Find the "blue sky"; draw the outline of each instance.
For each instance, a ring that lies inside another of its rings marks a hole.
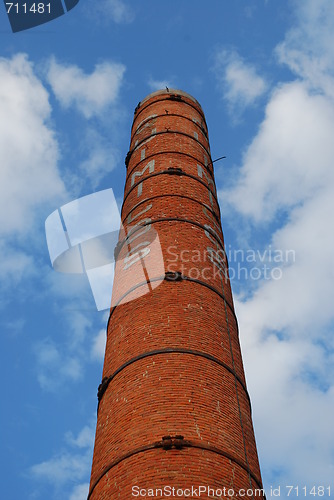
[[[334,211],[334,5],[332,0],[275,1],[271,0],[148,1],[82,0],[71,12],[45,25],[13,35],[3,6],[0,12],[1,55],[0,60],[0,170],[1,412],[2,497],[7,500],[30,499],[83,500],[87,496],[96,418],[96,391],[101,378],[107,312],[97,310],[85,276],[57,274],[51,267],[43,226],[50,213],[71,200],[110,187],[121,201],[125,177],[124,158],[128,149],[134,107],[150,92],[166,86],[182,89],[197,98],[206,113],[213,159],[224,155],[228,158],[215,164],[226,245],[235,278],[232,282],[264,485],[282,485],[281,499],[287,497],[284,485],[331,486],[334,495],[334,439],[332,429],[334,402],[334,312],[334,238],[332,218]]]

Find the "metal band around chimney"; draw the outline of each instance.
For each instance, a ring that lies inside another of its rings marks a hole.
[[[92,494],[97,485],[101,480],[110,470],[121,462],[138,454],[141,453],[152,450],[163,449],[163,440],[149,444],[133,449],[117,458],[108,465],[101,473],[92,485],[88,495],[87,500],[90,500]],[[211,452],[224,457],[230,461],[240,466],[244,471],[248,473],[247,465],[246,465],[234,455],[224,450],[202,442],[198,442],[184,439],[184,441],[181,449],[186,448],[192,449],[190,448]],[[252,478],[256,482],[259,489],[263,489],[262,481],[251,472]],[[264,494],[263,499],[267,498]]]

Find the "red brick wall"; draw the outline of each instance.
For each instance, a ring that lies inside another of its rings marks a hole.
[[[252,423],[250,403],[246,387],[226,259],[205,117],[199,104],[190,95],[177,91],[160,91],[147,97],[136,109],[127,163],[127,175],[122,213],[123,226],[117,263],[103,374],[104,383],[100,396],[90,492],[90,499],[132,499],[138,491],[132,487],[147,489],[165,487],[188,488],[206,485],[218,490],[214,496],[202,492],[201,498],[219,498],[221,488],[233,488],[237,496],[239,488],[250,489],[261,488],[261,479]],[[171,436],[169,447],[162,442],[163,436]],[[180,271],[181,276],[166,274],[173,280],[165,280],[165,274]],[[182,435],[184,440],[174,441],[176,435]],[[134,251],[141,249],[141,259]],[[231,491],[222,498],[232,498]]]

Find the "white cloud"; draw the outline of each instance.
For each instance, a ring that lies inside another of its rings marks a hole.
[[[148,81],[148,84],[151,90],[151,91],[155,91],[167,88],[171,89],[176,88],[175,84],[172,82],[174,82],[174,78],[164,79],[158,80],[160,79],[153,79],[151,76]]]
[[[132,22],[134,18],[134,14],[132,9],[126,3],[121,0],[104,0],[103,5],[99,7],[102,9],[104,14],[109,14],[113,21],[118,24],[127,23]]]
[[[45,338],[35,344],[34,348],[37,364],[36,362],[37,377],[41,387],[47,391],[55,392],[70,382],[76,382],[83,377],[84,371],[86,351],[85,343],[93,321],[83,312],[74,310],[70,308],[64,316],[66,310],[62,309],[64,317],[68,323],[65,343],[58,340],[57,344],[53,339]],[[74,305],[73,301],[69,304]]]
[[[332,457],[334,445],[331,416],[333,412],[334,397],[333,382],[333,356],[328,356],[320,346],[310,342],[308,338],[298,340],[279,340],[273,333],[260,341],[257,330],[247,328],[247,315],[253,315],[252,302],[243,306],[237,307],[241,331],[243,335],[242,340],[244,359],[247,369],[248,387],[252,398],[254,419],[256,423],[257,440],[260,451],[260,459],[267,485],[273,481],[277,484],[323,484],[328,482],[333,475],[334,466]]]
[[[91,448],[93,443],[94,439],[95,432],[93,427],[91,426],[86,425],[79,433],[77,437],[73,436],[72,432],[68,432],[65,436],[66,440],[70,445],[75,446],[81,448]]]
[[[100,319],[103,326],[94,338],[92,331],[93,322],[92,313],[95,308],[92,303],[87,313],[84,309],[84,297],[79,297],[79,303],[78,305],[72,297],[65,297],[64,303],[61,301],[56,310],[61,310],[63,320],[65,321],[64,336],[56,339],[52,339],[48,337],[44,338],[33,345],[33,351],[36,359],[35,368],[37,379],[41,388],[47,392],[56,393],[68,386],[82,380],[88,363],[92,363],[96,361],[102,364],[104,357],[104,352],[106,340],[106,330],[105,326],[108,318],[109,312],[101,315]],[[59,292],[56,288],[52,293],[56,295],[62,295],[62,288]],[[69,292],[71,294],[76,290],[75,288]],[[80,290],[75,293],[80,295]]]
[[[119,151],[117,149],[110,145],[110,141],[108,141],[93,128],[89,128],[86,132],[85,148],[87,151],[87,157],[79,166],[81,177],[83,175],[86,181],[90,181],[93,189],[96,189],[102,179],[114,169],[119,161],[120,155]]]
[[[10,321],[5,322],[4,325],[7,331],[11,332],[13,335],[17,335],[23,332],[26,325],[26,320],[23,318],[17,318]]]
[[[116,63],[104,62],[96,65],[94,71],[90,74],[84,73],[81,68],[75,65],[64,65],[59,63],[53,58],[51,60],[48,68],[47,77],[53,91],[63,107],[66,109],[73,107],[83,114],[87,119],[106,111],[106,108],[117,101],[125,70],[124,65]]]
[[[334,91],[332,79],[334,75],[334,55],[333,51],[334,39],[333,25],[334,21],[334,4],[329,0],[320,0],[316,2],[310,0],[306,0],[302,2],[295,2],[295,6],[297,14],[297,24],[293,26],[287,34],[284,41],[277,48],[277,52],[280,62],[288,65],[292,71],[305,80],[312,87],[322,91],[333,99]]]
[[[98,334],[95,338],[93,342],[92,354],[92,358],[97,360],[99,361],[103,361],[105,352],[106,340],[106,331],[105,329],[101,329]]]
[[[72,433],[68,433],[64,436],[69,446],[64,451],[56,453],[53,457],[40,463],[34,465],[29,469],[35,479],[42,480],[51,484],[58,492],[61,488],[64,490],[66,486],[89,478],[95,431],[95,423],[90,426],[86,426],[81,430],[76,438],[73,437]],[[73,490],[70,498],[83,500],[84,497],[79,496],[85,493],[87,497],[87,483],[80,483]]]
[[[50,125],[51,111],[48,94],[42,83],[35,74],[33,64],[25,54],[18,54],[10,58],[0,58],[0,101],[1,105],[0,128],[0,232],[3,239],[0,245],[0,266],[1,288],[14,289],[23,278],[31,277],[37,272],[35,261],[29,250],[34,239],[39,215],[45,207],[63,200],[66,194],[65,188],[58,170],[59,148],[54,132]],[[21,287],[16,296],[23,293]]]
[[[69,314],[70,329],[71,331],[70,339],[68,344],[71,351],[78,353],[80,347],[88,335],[92,324],[92,318],[90,314],[83,313],[81,310],[71,310]]]
[[[103,362],[104,357],[105,353],[106,339],[107,339],[106,333],[106,329],[109,316],[109,311],[105,311],[101,319],[102,319],[103,324],[103,328],[101,328],[93,340],[91,354],[92,360],[96,360],[100,362]]]
[[[227,102],[230,112],[239,113],[249,106],[254,104],[258,98],[264,94],[267,89],[267,84],[264,78],[258,75],[255,67],[251,64],[247,63],[234,51],[220,50],[215,57],[214,72],[218,82],[219,89],[225,101]]]
[[[77,454],[63,453],[48,460],[35,465],[31,469],[34,476],[55,484],[60,485],[70,481],[77,481],[82,479],[87,474],[87,458],[81,454]]]
[[[0,173],[0,225],[2,233],[8,235],[20,233],[27,234],[35,222],[36,209],[43,204],[58,200],[65,195],[65,190],[57,168],[57,162],[59,158],[59,148],[53,132],[48,122],[51,115],[51,109],[48,98],[48,94],[42,83],[35,75],[33,65],[24,54],[19,54],[10,59],[0,58],[0,100],[1,104],[0,133],[1,166]]]
[[[99,2],[91,1],[91,6],[87,5],[86,13],[92,17],[92,13],[95,18],[102,21],[111,21],[117,24],[128,24],[134,21],[135,16],[134,11],[129,5],[128,3],[121,0],[99,0]]]
[[[1,263],[0,268],[1,288],[4,289],[15,286],[25,277],[31,276],[35,274],[35,264],[32,257],[23,251],[16,248],[12,245],[6,242],[0,242],[0,261]]]
[[[270,220],[276,215],[277,211],[298,205],[334,179],[334,171],[332,167],[332,160],[334,153],[334,144],[332,140],[334,132],[334,104],[324,96],[311,94],[304,83],[299,81],[278,86],[267,106],[265,118],[258,133],[245,153],[238,183],[233,189],[222,194],[227,200],[241,212],[254,218],[257,222]]]
[[[74,488],[74,489],[69,499],[70,500],[86,500],[89,492],[89,483],[83,483]]]
[[[63,346],[62,348],[50,339],[45,339],[34,346],[37,363],[36,367],[37,371],[37,378],[40,385],[43,389],[49,392],[53,392],[56,391],[70,381],[75,382],[82,378],[83,374],[83,366],[80,357],[74,352],[68,352],[67,348]]]

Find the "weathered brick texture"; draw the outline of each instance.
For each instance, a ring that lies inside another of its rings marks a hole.
[[[99,391],[98,417],[89,498],[96,500],[135,498],[132,488],[153,489],[168,486],[182,489],[207,485],[214,489],[233,488],[236,497],[240,488],[247,490],[262,488],[260,472],[252,423],[250,403],[245,380],[222,231],[206,122],[202,109],[196,100],[183,91],[165,91],[153,92],[136,107],[129,152],[126,157],[127,175],[122,212],[123,225],[118,246],[112,304],[108,326],[106,349],[102,381]],[[220,498],[206,493],[200,498]],[[222,498],[234,498],[230,493]],[[264,497],[257,492],[254,498]],[[165,498],[158,493],[154,498]]]

